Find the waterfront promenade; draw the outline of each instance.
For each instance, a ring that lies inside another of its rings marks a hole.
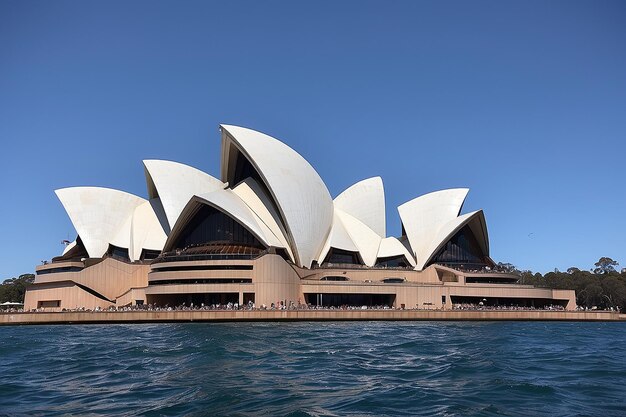
[[[191,322],[235,322],[290,321],[621,321],[626,320],[626,315],[608,311],[560,311],[538,310],[397,310],[314,310],[302,309],[300,310],[230,310],[146,311],[102,311],[98,312],[86,311],[56,312],[28,312],[0,313],[0,325],[56,324],[107,323]]]

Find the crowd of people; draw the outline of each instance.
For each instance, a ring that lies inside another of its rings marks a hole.
[[[534,311],[538,310],[545,311],[564,311],[565,309],[562,305],[549,305],[537,307],[533,306],[507,305],[486,305],[481,302],[479,303],[463,303],[453,304],[453,310],[466,310],[464,311],[473,310],[499,310],[522,311]]]
[[[329,306],[279,301],[268,306],[264,304],[257,306],[254,302],[250,301],[242,304],[230,302],[223,304],[204,304],[184,303],[177,305],[140,304],[123,306],[111,306],[107,308],[100,308],[90,309],[82,307],[76,308],[61,308],[61,312],[122,312],[145,311],[167,312],[172,311],[221,311],[290,310],[440,310],[444,308],[431,305],[417,306],[413,308],[395,307],[387,305],[351,305]],[[452,305],[452,310],[475,311],[563,311],[566,309],[561,305],[530,306],[512,305],[488,305],[480,303],[456,303]],[[8,313],[33,312],[50,312],[51,308],[39,308],[26,311],[21,308],[11,308],[0,311]],[[578,311],[585,311],[579,307]]]

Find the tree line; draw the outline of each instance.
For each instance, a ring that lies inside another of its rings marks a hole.
[[[595,307],[599,309],[619,309],[622,313],[626,312],[626,268],[618,272],[618,262],[608,257],[601,257],[590,270],[583,270],[576,267],[570,267],[564,273],[557,269],[544,275],[526,270],[520,271],[510,264],[500,264],[504,268],[520,275],[519,283],[522,284],[554,289],[562,289],[575,290],[577,305],[590,309]]]
[[[11,278],[4,280],[0,287],[0,303],[9,302],[19,302],[23,303],[25,293],[27,286],[33,283],[35,278],[35,274],[23,274],[16,278]]]

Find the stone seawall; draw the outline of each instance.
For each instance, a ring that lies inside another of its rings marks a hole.
[[[74,312],[0,313],[0,325],[54,324],[115,323],[187,322],[288,321],[369,321],[375,320],[404,321],[568,321],[615,321],[626,320],[626,316],[613,312],[535,311],[461,311],[439,310],[290,310],[286,311],[268,310],[257,310],[253,311],[139,311],[117,312]]]

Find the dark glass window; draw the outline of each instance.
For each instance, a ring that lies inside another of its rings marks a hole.
[[[181,271],[204,270],[253,270],[253,265],[193,265],[191,266],[162,267],[153,267],[153,271],[160,272]]]
[[[406,279],[402,278],[398,278],[392,277],[390,278],[386,278],[382,280],[382,282],[387,283],[404,283]]]
[[[54,268],[42,270],[36,272],[37,275],[42,275],[54,273],[74,272],[78,272],[83,270],[83,268],[81,267],[69,266],[71,267],[64,267]]]
[[[451,238],[433,259],[432,263],[455,265],[476,266],[485,266],[489,264],[486,254],[483,253],[477,240],[469,227],[465,226]]]
[[[331,248],[328,254],[325,259],[324,263],[349,264],[363,264],[360,259],[358,253],[339,249]]]
[[[201,245],[216,242],[227,244],[236,244],[261,248],[265,248],[253,234],[232,218],[218,210],[204,204],[190,222],[185,227],[178,237],[173,247],[183,249],[192,245]]]
[[[249,160],[245,156],[242,152],[238,152],[235,166],[235,170],[233,179],[231,185],[233,187],[242,181],[249,177],[254,179],[255,181],[263,186],[264,183],[260,175]]]
[[[252,279],[248,278],[190,278],[186,279],[157,280],[149,281],[149,285],[153,286],[164,285],[177,285],[200,284],[227,284],[252,283]]]
[[[121,261],[130,262],[129,253],[127,248],[124,248],[118,247],[114,245],[109,245],[108,255],[113,258]]]
[[[347,281],[349,280],[348,277],[344,276],[326,276],[319,279],[322,281]]]
[[[393,257],[389,257],[377,258],[375,266],[379,267],[396,268],[406,268],[410,266],[404,255]]]
[[[140,259],[143,260],[151,260],[155,259],[160,255],[160,251],[157,250],[153,250],[143,249],[141,255]]]
[[[333,306],[337,307],[342,306],[376,306],[381,307],[385,306],[392,307],[395,302],[396,294],[365,294],[343,293],[308,293],[304,294],[307,304],[322,306]]]
[[[481,284],[514,284],[520,279],[516,277],[466,277],[466,283],[470,284],[474,283]]]
[[[38,308],[43,308],[60,307],[61,303],[61,301],[59,300],[48,300],[44,301],[38,301]]]

